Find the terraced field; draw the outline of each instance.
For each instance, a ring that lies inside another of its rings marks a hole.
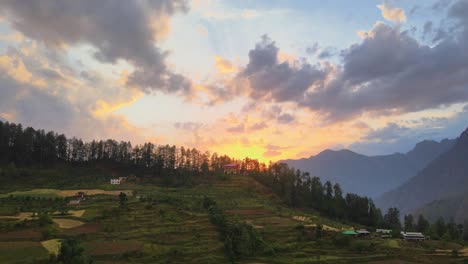
[[[261,235],[264,241],[274,249],[274,253],[241,259],[240,263],[415,263],[424,258],[425,263],[456,263],[463,259],[454,259],[444,253],[428,257],[428,252],[423,245],[417,248],[395,240],[363,239],[352,241],[349,247],[338,248],[332,241],[337,231],[351,227],[323,217],[315,213],[288,208],[266,188],[251,178],[243,176],[234,176],[229,179],[196,185],[191,188],[167,188],[146,185],[131,187],[136,195],[130,196],[124,207],[120,207],[117,193],[97,192],[77,206],[67,206],[68,214],[63,215],[55,211],[51,213],[53,232],[47,235],[39,224],[38,217],[0,219],[0,263],[31,263],[39,259],[45,259],[51,251],[56,250],[60,239],[72,236],[80,240],[87,254],[91,255],[96,263],[229,263],[224,253],[224,246],[217,229],[210,221],[207,210],[203,206],[202,202],[205,196],[213,199],[229,217],[252,225]],[[9,200],[0,209],[0,215],[6,215],[16,203],[24,203],[24,201]],[[320,240],[315,237],[318,223],[323,227]],[[37,189],[20,193],[44,195],[45,191],[37,192]],[[21,254],[25,249],[32,254]],[[449,250],[441,245],[440,250]],[[55,189],[54,193],[64,192]],[[437,243],[430,248],[438,247]]]

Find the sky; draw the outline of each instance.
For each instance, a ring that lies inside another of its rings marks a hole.
[[[409,151],[418,141],[456,138],[468,125],[468,0],[358,0],[354,1],[218,0],[80,0],[0,0],[0,119],[81,138],[85,140],[110,138],[139,144],[149,141],[158,144],[181,145],[240,158],[248,156],[265,162],[308,157],[327,149],[347,148],[366,155],[378,155]]]

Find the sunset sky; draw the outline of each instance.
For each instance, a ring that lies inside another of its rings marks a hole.
[[[468,0],[399,0],[389,1],[355,0],[300,1],[270,0],[220,1],[212,0],[53,0],[0,0],[0,119],[58,132],[88,140],[110,138],[138,143],[149,141],[159,144],[175,144],[231,155],[238,158],[248,156],[264,161],[308,157],[328,148],[335,149],[347,148],[368,155],[406,152],[423,139],[455,138],[468,126]]]

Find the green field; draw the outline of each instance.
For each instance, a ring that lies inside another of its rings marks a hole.
[[[92,256],[96,263],[228,263],[217,227],[210,222],[208,212],[203,206],[203,200],[205,196],[213,199],[229,218],[251,225],[272,250],[239,259],[237,263],[457,263],[463,263],[463,257],[456,258],[448,254],[429,255],[437,250],[451,250],[462,245],[430,241],[419,244],[404,243],[400,240],[366,239],[352,239],[349,245],[337,246],[334,242],[335,230],[350,229],[352,225],[340,223],[321,216],[314,212],[288,208],[268,189],[248,176],[233,176],[227,179],[212,179],[208,181],[202,181],[192,187],[168,188],[152,184],[135,184],[119,186],[123,190],[133,190],[136,196],[130,196],[124,208],[119,206],[119,199],[115,194],[105,193],[92,195],[77,206],[66,205],[65,211],[74,210],[70,213],[59,214],[56,208],[64,205],[52,195],[61,192],[46,184],[16,193],[5,187],[0,209],[0,215],[6,216],[14,212],[20,213],[17,208],[38,210],[42,208],[50,207],[51,215],[55,221],[47,225],[50,230],[40,225],[39,217],[35,216],[31,220],[0,219],[0,263],[32,263],[39,259],[47,259],[49,251],[56,246],[58,240],[73,236],[80,240],[87,254]],[[75,188],[106,189],[105,184],[98,179],[93,186],[91,182],[75,185]],[[56,221],[67,223],[81,222],[85,224],[69,228],[60,228]],[[329,228],[323,231],[320,237],[315,236],[315,228],[317,224],[325,225]],[[29,199],[16,199],[15,196],[30,196]],[[49,241],[46,248],[41,245],[41,241]],[[67,190],[72,188],[61,188]]]

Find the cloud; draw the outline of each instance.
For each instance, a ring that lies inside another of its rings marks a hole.
[[[174,127],[178,129],[186,130],[191,131],[196,131],[202,127],[203,127],[203,124],[194,122],[176,122],[175,124],[174,122]]]
[[[263,122],[259,122],[254,124],[250,127],[250,130],[261,130],[266,128],[269,126],[265,123],[267,122],[261,121]]]
[[[422,34],[423,39],[427,38],[427,36],[431,35],[433,31],[433,23],[432,21],[428,21],[424,24],[423,29],[423,36]]]
[[[308,53],[310,55],[314,55],[318,52],[320,48],[318,43],[316,41],[313,45],[306,48],[306,53]]]
[[[282,152],[274,150],[269,150],[263,153],[263,155],[264,157],[269,158],[278,156],[282,154]]]
[[[287,124],[292,123],[295,119],[293,115],[286,113],[279,115],[277,119],[279,123],[283,124]]]
[[[179,92],[186,93],[190,88],[191,84],[186,78],[169,70],[164,62],[168,54],[155,46],[160,36],[166,30],[168,17],[178,12],[185,12],[189,9],[185,0],[153,0],[131,1],[122,0],[106,1],[82,0],[84,1],[64,0],[53,1],[47,0],[27,0],[23,1],[5,0],[0,2],[0,8],[13,27],[28,37],[45,43],[50,46],[57,47],[63,47],[70,45],[90,44],[95,48],[94,58],[105,63],[115,63],[121,59],[127,61],[135,67],[135,71],[128,78],[129,85],[147,92],[155,90],[171,93]]]
[[[441,107],[467,101],[468,97],[467,85],[468,81],[468,54],[464,40],[456,41],[448,39],[431,48],[421,44],[406,33],[379,22],[366,36],[361,43],[353,45],[348,49],[342,52],[344,64],[335,72],[332,79],[326,85],[307,94],[307,99],[300,103],[313,110],[321,112],[334,121],[353,118],[367,112],[379,115],[385,114],[414,112],[426,109]]]
[[[384,3],[380,5],[376,5],[381,11],[383,17],[389,21],[393,22],[394,23],[402,23],[406,21],[406,16],[404,10],[401,8],[392,7],[387,1],[384,1]]]
[[[224,74],[228,74],[232,73],[236,71],[236,67],[228,60],[219,56],[215,56],[215,67],[219,73]]]
[[[6,72],[0,73],[0,82],[3,86],[0,90],[0,113],[7,118],[11,122],[21,123],[25,126],[31,126],[42,129],[53,130],[59,133],[65,133],[69,136],[78,135],[86,140],[95,139],[107,139],[109,135],[118,140],[128,140],[131,138],[141,142],[142,138],[141,131],[127,123],[125,120],[118,116],[110,115],[97,118],[86,108],[81,108],[66,98],[43,89],[39,89],[31,84],[20,82],[10,77]]]
[[[331,48],[327,48],[325,49],[324,49],[316,56],[320,59],[327,59],[336,55],[336,53],[335,49]]]
[[[325,75],[324,71],[316,66],[310,64],[306,62],[301,63],[297,60],[297,65],[291,65],[288,61],[278,62],[278,49],[275,43],[268,36],[264,35],[259,43],[257,43],[255,48],[249,51],[249,62],[243,71],[238,74],[237,78],[246,79],[250,87],[249,96],[255,99],[270,99],[277,102],[282,102],[294,100],[300,100],[303,96],[305,91],[318,82],[322,81]]]
[[[325,61],[313,66],[304,59],[287,60],[280,63],[278,58],[280,51],[275,41],[264,35],[248,54],[249,58],[248,62],[224,89],[218,90],[225,100],[236,96],[246,96],[252,100],[278,104],[293,103],[300,107],[307,108],[316,113],[326,122],[341,122],[365,115],[372,116],[397,115],[429,109],[441,108],[468,101],[468,12],[467,1],[457,1],[449,10],[447,19],[454,22],[445,35],[440,35],[438,40],[432,47],[420,42],[409,32],[401,30],[399,25],[391,26],[378,21],[371,30],[362,33],[362,40],[341,51],[341,61],[336,64]],[[314,44],[309,48],[309,53],[316,53],[320,48]],[[276,118],[281,115],[281,111],[276,114],[269,114],[269,118]],[[391,8],[385,3],[385,9]]]
[[[437,11],[442,11],[448,7],[450,6],[453,1],[454,0],[437,0],[432,6],[432,10]]]
[[[378,129],[370,131],[364,139],[367,140],[376,141],[374,140],[381,141],[385,141],[394,140],[402,137],[409,129],[408,127],[401,126],[395,123],[390,123],[385,126],[385,127]]]
[[[227,131],[233,133],[243,133],[245,131],[245,127],[244,123],[240,123],[240,124],[228,128]]]

